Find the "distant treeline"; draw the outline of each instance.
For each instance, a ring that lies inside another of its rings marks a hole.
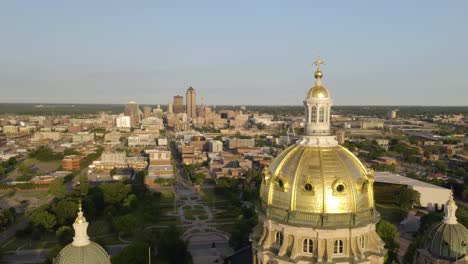
[[[0,103],[0,114],[31,115],[42,115],[47,116],[68,115],[77,116],[95,114],[101,112],[106,112],[112,114],[122,113],[124,109],[124,105],[114,104],[31,104],[9,103]],[[422,115],[431,116],[441,114],[459,114],[468,115],[468,106],[333,106],[332,111],[337,114],[344,114],[361,116],[386,117],[391,109],[398,109],[400,117],[408,117],[418,115]],[[254,111],[262,113],[271,114],[275,116],[295,116],[304,114],[304,109],[302,105],[290,106],[275,106],[250,105],[245,106],[247,111]],[[241,106],[235,106],[221,105],[213,108],[217,111],[224,110],[239,110]],[[158,105],[140,105],[141,110],[145,106],[149,106],[155,109]],[[161,105],[161,110],[166,111],[168,105]]]

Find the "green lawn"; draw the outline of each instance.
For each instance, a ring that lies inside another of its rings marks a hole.
[[[53,161],[43,162],[32,158],[28,158],[21,163],[27,166],[31,166],[35,169],[34,173],[41,175],[51,172],[56,171],[60,166],[61,165],[61,161]],[[14,180],[22,174],[17,171],[17,169],[16,169],[12,171],[7,175],[8,180],[9,179],[10,179]]]
[[[21,238],[12,237],[13,241],[9,240],[5,241],[0,249],[2,251],[13,251],[19,249],[17,248],[26,249],[36,249],[49,248],[53,247],[57,244],[55,234],[51,233],[47,233],[42,239],[38,240],[34,240],[29,237]]]
[[[175,198],[175,195],[173,190],[160,190],[161,196],[160,202],[163,203],[173,203]]]
[[[199,215],[207,213],[203,210],[195,209],[186,209],[188,210],[184,210],[185,215]]]
[[[395,224],[399,224],[406,216],[406,212],[396,205],[394,204],[376,204],[376,208],[379,213],[380,213],[382,218]]]

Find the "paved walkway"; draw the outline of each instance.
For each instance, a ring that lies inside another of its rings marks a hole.
[[[198,193],[188,186],[180,184],[175,185],[177,205],[177,213],[180,217],[184,227],[183,239],[188,242],[188,249],[192,256],[194,264],[219,263],[223,262],[224,257],[231,255],[233,251],[229,244],[229,235],[221,230],[217,229],[213,223],[209,224],[214,218],[212,210],[204,204]]]

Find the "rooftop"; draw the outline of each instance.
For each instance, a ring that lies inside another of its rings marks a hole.
[[[376,172],[374,173],[375,181],[377,182],[393,184],[397,184],[404,185],[421,187],[430,188],[443,189],[447,189],[442,187],[432,184],[400,175],[395,173],[389,172]]]

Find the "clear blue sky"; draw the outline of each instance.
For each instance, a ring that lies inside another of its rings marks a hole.
[[[87,103],[123,103],[132,100],[142,103],[165,104],[176,94],[184,94],[187,87],[192,85],[207,104],[300,104],[313,81],[313,62],[318,52],[328,65],[323,67],[325,83],[337,105],[468,105],[468,1],[284,1],[238,1],[114,1],[8,1],[0,1],[0,102]]]

